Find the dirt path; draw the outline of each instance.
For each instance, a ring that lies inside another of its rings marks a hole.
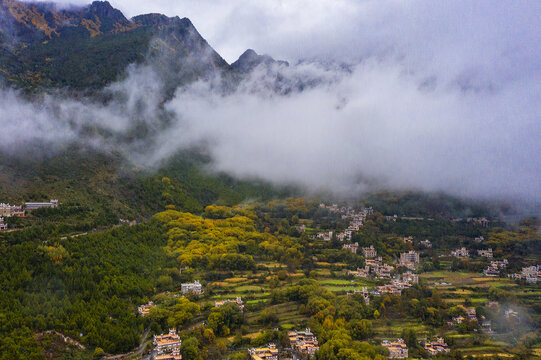
[[[85,350],[85,346],[73,339],[58,332],[54,330],[50,330],[48,331],[47,331],[35,334],[36,339],[41,339],[44,335],[53,334],[61,338],[66,344],[70,344],[75,346],[81,350]]]
[[[150,328],[147,328],[144,333],[140,344],[138,348],[128,353],[116,355],[107,356],[106,359],[109,360],[116,360],[123,359],[131,357],[141,356],[145,348],[146,340],[150,332]]]

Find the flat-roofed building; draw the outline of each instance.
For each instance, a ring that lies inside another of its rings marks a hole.
[[[485,257],[491,259],[493,258],[493,252],[491,248],[490,248],[486,250],[477,250],[478,255],[482,257]]]
[[[389,355],[388,357],[389,359],[400,358],[407,358],[408,356],[408,349],[406,344],[404,340],[402,339],[397,339],[399,340],[393,342],[386,340],[382,341],[382,346],[386,347],[389,351]]]
[[[357,242],[353,244],[344,244],[342,248],[346,250],[348,250],[355,254],[356,254],[359,246],[359,245]]]
[[[317,337],[308,328],[304,331],[290,331],[288,334],[290,342],[292,348],[296,350],[300,353],[309,357],[313,356],[319,349]]]
[[[236,297],[236,299],[228,299],[220,301],[215,301],[215,307],[220,307],[228,303],[233,303],[237,305],[243,312],[244,308],[243,302],[241,297]]]
[[[450,350],[448,346],[445,342],[443,338],[438,338],[436,341],[428,342],[427,341],[424,345],[425,350],[431,355],[433,356],[438,354],[439,353],[446,353],[450,352]]]
[[[182,283],[181,286],[181,290],[183,294],[187,294],[190,293],[194,294],[198,294],[198,295],[203,293],[203,289],[202,286],[198,280],[196,280],[192,283]]]
[[[413,250],[408,251],[410,252],[401,253],[400,256],[400,262],[401,264],[406,263],[413,263],[415,264],[420,262],[420,258],[418,253]]]
[[[4,223],[4,218],[2,217],[0,217],[0,231],[5,230],[9,229],[8,228],[8,225]]]
[[[182,360],[182,356],[179,351],[175,351],[171,353],[160,354],[156,354],[153,358],[155,359],[153,360]]]
[[[24,207],[28,210],[34,210],[42,208],[54,208],[58,207],[59,203],[58,200],[52,200],[49,202],[26,202]]]
[[[279,352],[275,344],[271,343],[264,347],[254,348],[250,348],[248,351],[250,355],[252,360],[278,360],[278,356]]]
[[[364,257],[368,259],[373,258],[375,258],[377,255],[377,251],[375,250],[373,245],[369,246],[371,247],[364,247],[362,248]]]
[[[154,335],[153,343],[155,347],[155,360],[157,355],[179,353],[182,342],[179,336],[174,329],[170,329],[168,334]]]
[[[468,258],[469,256],[469,251],[464,247],[461,248],[451,252],[451,255],[458,258]]]
[[[142,305],[138,307],[138,311],[140,315],[145,316],[149,314],[151,309],[154,307],[154,303],[152,301],[147,304],[143,305]]]
[[[24,212],[21,206],[7,204],[5,203],[0,203],[0,217],[6,217],[4,218],[15,217],[24,217]]]

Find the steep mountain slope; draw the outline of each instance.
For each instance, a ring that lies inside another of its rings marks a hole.
[[[166,69],[175,74],[174,80],[178,82],[187,81],[203,76],[211,70],[228,70],[229,66],[203,38],[188,19],[172,18],[156,14],[142,15],[129,20],[118,10],[105,1],[96,1],[87,7],[58,9],[53,4],[29,3],[12,0],[0,0],[0,78],[9,84],[25,89],[34,90],[45,87],[66,87],[79,90],[100,88],[117,79],[129,63],[141,63],[148,58],[159,63],[157,68]],[[162,66],[166,61],[168,66]]]

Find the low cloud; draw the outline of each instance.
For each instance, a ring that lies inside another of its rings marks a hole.
[[[222,86],[226,80],[218,76],[178,88],[173,98],[163,103],[163,87],[158,70],[147,64],[130,67],[127,78],[105,90],[114,99],[107,104],[69,99],[58,94],[45,96],[38,102],[24,100],[12,90],[4,90],[0,95],[0,147],[4,150],[38,139],[56,142],[82,141],[101,148],[120,150],[134,162],[150,166],[161,162],[180,150],[205,144],[212,158],[211,168],[245,178],[259,178],[278,183],[300,184],[311,190],[329,189],[341,194],[384,188],[441,191],[461,196],[533,199],[541,201],[541,144],[541,104],[541,34],[535,25],[541,10],[538,2],[524,1],[515,3],[414,1],[406,3],[393,1],[338,1],[326,12],[320,8],[331,4],[321,0],[301,14],[298,0],[290,6],[280,3],[274,13],[266,11],[274,2],[267,1],[225,14],[210,32],[212,44],[231,53],[241,50],[227,44],[236,43],[240,47],[252,47],[291,61],[292,66],[259,67],[239,84]],[[229,9],[235,9],[246,2],[235,0]],[[308,17],[314,8],[319,15],[313,19]]]

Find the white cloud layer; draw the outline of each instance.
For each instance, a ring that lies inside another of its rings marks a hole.
[[[342,192],[363,190],[368,187],[413,188],[431,191],[441,190],[464,196],[520,197],[541,200],[541,104],[541,32],[538,25],[541,17],[541,3],[537,1],[496,2],[492,1],[298,0],[285,1],[211,0],[173,2],[162,0],[151,2],[118,0],[110,2],[131,16],[144,12],[157,12],[190,17],[203,36],[231,62],[247,47],[294,62],[304,59],[313,60],[280,71],[285,79],[319,79],[319,85],[282,96],[273,93],[274,79],[265,69],[259,69],[232,94],[217,93],[209,83],[200,83],[178,90],[174,98],[164,105],[172,119],[166,130],[161,131],[155,115],[161,111],[158,97],[148,96],[160,92],[160,85],[149,67],[133,68],[128,79],[110,88],[130,101],[117,101],[105,107],[52,97],[37,106],[18,99],[13,92],[4,92],[0,97],[0,124],[16,135],[0,137],[3,144],[22,143],[33,137],[48,138],[51,126],[66,139],[78,138],[87,123],[98,123],[110,133],[120,135],[131,129],[133,118],[149,123],[157,134],[155,145],[134,148],[134,142],[124,148],[137,162],[154,163],[180,149],[203,142],[209,146],[215,168],[239,176],[259,177],[280,183],[293,182],[315,189],[326,187]],[[335,61],[350,63],[350,71],[316,65]],[[12,126],[3,120],[21,113],[21,126]],[[91,141],[108,142],[95,135]]]

